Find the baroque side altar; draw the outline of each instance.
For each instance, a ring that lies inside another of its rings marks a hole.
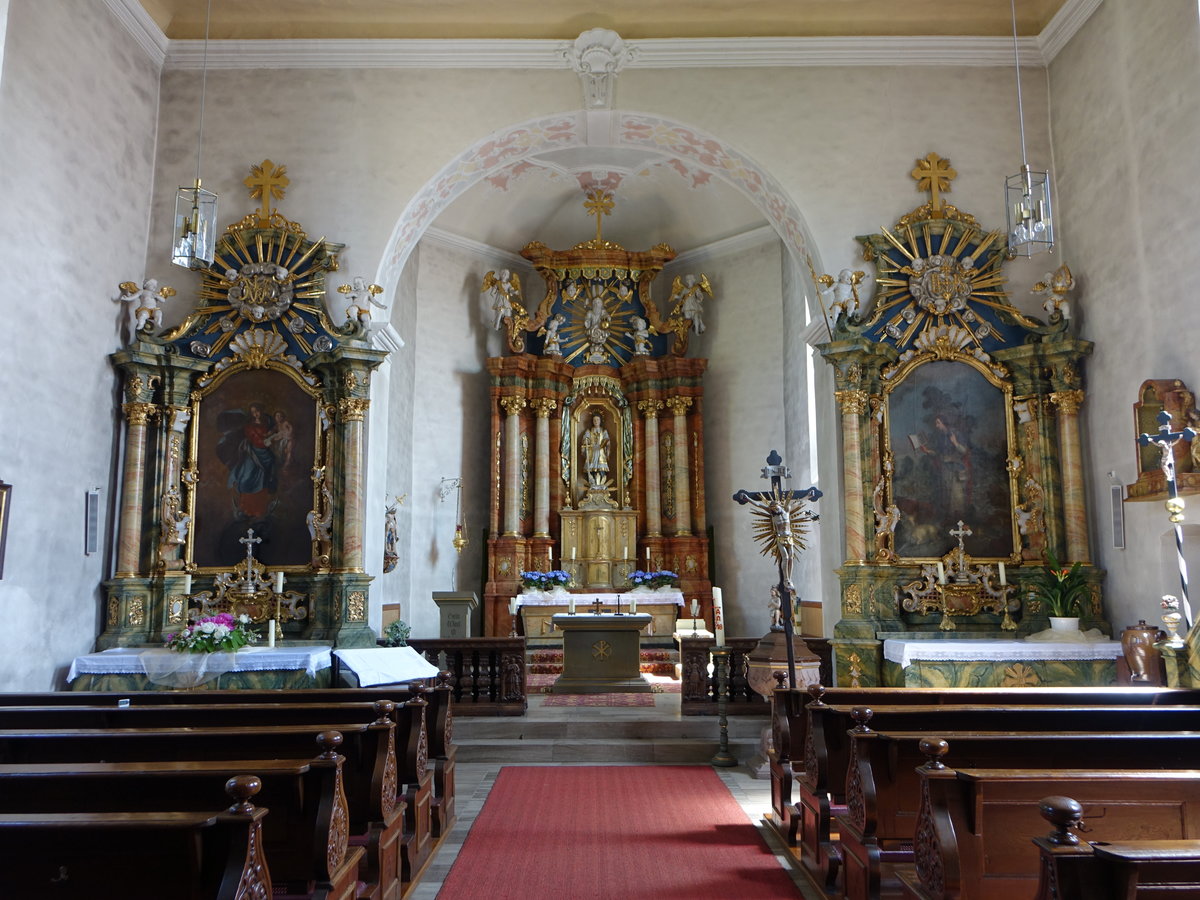
[[[675,277],[665,317],[651,298],[651,283],[676,253],[664,243],[643,252],[630,251],[600,236],[600,217],[611,208],[611,196],[594,190],[586,206],[597,216],[597,237],[560,252],[533,241],[521,251],[546,283],[544,298],[527,311],[516,274],[488,272],[483,287],[493,297],[494,326],[504,332],[509,355],[488,359],[491,398],[488,561],[485,594],[485,633],[508,634],[510,598],[521,592],[521,571],[568,570],[575,589],[584,593],[626,590],[633,570],[669,569],[678,573],[684,595],[712,603],[704,486],[703,421],[703,377],[708,360],[686,357],[690,332],[703,332],[703,301],[711,292],[705,277]]]

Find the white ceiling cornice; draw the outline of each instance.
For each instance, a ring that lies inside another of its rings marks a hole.
[[[734,38],[632,40],[625,43],[638,52],[627,68],[795,67],[800,66],[939,66],[1004,67],[1012,64],[1012,41],[1007,38],[902,36],[898,37]],[[420,68],[567,69],[562,53],[571,42],[551,40],[392,40],[295,40],[222,40],[209,42],[208,67],[218,69],[293,68]],[[169,41],[137,0],[103,0],[155,63],[173,69],[200,69],[205,42],[192,40]],[[1039,36],[1020,39],[1021,58],[1031,65],[1047,65],[1101,4],[1102,0],[1068,0]]]
[[[103,0],[109,9],[136,41],[155,65],[161,68],[164,64],[171,43],[138,0]]]
[[[527,269],[532,265],[527,259],[509,251],[435,227],[429,227],[423,234],[423,239],[488,261],[488,265],[504,265],[510,268]]]
[[[767,242],[779,240],[779,235],[771,225],[764,225],[679,253],[665,268],[672,269],[682,266],[690,267],[705,264],[715,257],[747,252]]]
[[[1044,64],[1049,65],[1063,48],[1087,21],[1104,0],[1069,0],[1058,12],[1038,37]]]

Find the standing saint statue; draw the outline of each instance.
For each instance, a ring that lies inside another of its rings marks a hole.
[[[604,487],[608,479],[609,467],[608,457],[610,436],[602,424],[601,415],[595,414],[592,417],[592,426],[584,432],[580,439],[584,467],[592,487]]]

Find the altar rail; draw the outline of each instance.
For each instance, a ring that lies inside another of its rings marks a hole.
[[[525,637],[508,638],[488,637],[452,639],[409,639],[409,645],[440,669],[452,673],[449,682],[453,694],[455,716],[522,716],[527,706],[525,654]]]
[[[715,645],[715,639],[682,637],[679,642],[682,668],[681,711],[682,715],[718,715],[718,672],[708,673],[710,654]],[[729,675],[726,694],[726,713],[730,715],[770,715],[770,703],[750,687],[748,676],[749,656],[761,639],[753,638],[728,638],[726,644],[730,651],[729,662]]]

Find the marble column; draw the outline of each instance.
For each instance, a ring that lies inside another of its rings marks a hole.
[[[691,536],[690,478],[688,445],[689,441],[686,414],[693,402],[691,397],[678,396],[669,399],[664,403],[674,414],[674,486],[675,492],[676,526],[675,534],[679,536]]]
[[[865,390],[835,390],[835,397],[841,408],[842,414],[844,508],[847,563],[865,562],[866,554],[866,542],[861,447],[861,416],[866,412],[868,405],[868,396]]]
[[[1062,561],[1090,563],[1090,556],[1083,476],[1083,465],[1078,414],[1084,398],[1084,392],[1080,390],[1051,392],[1050,399],[1057,407],[1057,419],[1062,489],[1063,513],[1066,543],[1066,558]]]
[[[516,537],[520,535],[521,474],[520,465],[520,412],[528,404],[523,396],[509,395],[500,398],[500,405],[506,410],[504,460],[504,536]]]
[[[557,407],[557,401],[549,398],[537,398],[529,402],[535,413],[535,468],[533,537],[549,538],[550,462],[549,420],[550,412]]]
[[[125,446],[125,457],[122,478],[121,513],[116,576],[133,576],[138,575],[141,540],[143,529],[143,487],[145,472],[146,428],[149,417],[157,411],[154,404],[146,402],[126,402],[122,408],[128,422]]]
[[[645,519],[647,536],[660,536],[662,528],[661,517],[661,487],[659,445],[658,413],[663,407],[663,402],[658,400],[641,400],[637,405],[645,420],[644,462],[645,470]]]
[[[363,501],[363,432],[365,415],[370,403],[367,398],[343,398],[338,402],[340,420],[343,424],[344,470],[344,484],[341,538],[341,568],[356,572],[363,571],[363,523],[365,516]]]

